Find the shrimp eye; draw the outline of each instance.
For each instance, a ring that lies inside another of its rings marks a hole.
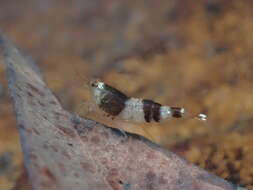
[[[97,86],[96,82],[92,82],[91,85],[93,87],[97,87]]]

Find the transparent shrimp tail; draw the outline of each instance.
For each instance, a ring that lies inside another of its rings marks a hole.
[[[196,116],[197,118],[198,119],[202,121],[207,121],[207,115],[202,113],[201,113]]]
[[[188,112],[186,112],[184,118],[192,119],[196,119],[204,122],[207,121],[207,115],[203,113],[195,114]]]

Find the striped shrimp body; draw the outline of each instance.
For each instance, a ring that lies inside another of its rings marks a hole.
[[[124,94],[118,90],[100,81],[94,81],[90,83],[92,95],[96,104],[98,105],[98,107],[110,116],[117,117],[122,120],[130,121],[139,123],[148,122],[158,122],[165,121],[173,117],[176,118],[180,118],[184,116],[185,112],[184,108],[176,107],[164,106],[151,100],[134,98],[129,97]],[[206,120],[206,116],[203,114],[198,114],[198,118],[202,120]]]
[[[167,120],[172,117],[182,117],[184,113],[184,109],[182,108],[177,108],[166,106],[162,106],[162,105],[151,100],[142,99],[134,98],[130,98],[126,101],[125,106],[126,107],[122,110],[118,116],[122,119],[137,122],[159,122]]]

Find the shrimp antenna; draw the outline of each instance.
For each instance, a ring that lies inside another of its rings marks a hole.
[[[75,78],[78,77],[78,81],[80,78],[83,82],[84,80],[84,83],[82,83],[82,87],[87,88],[89,88],[89,82],[90,80],[85,75],[81,75],[79,71],[78,73],[78,69],[75,65],[74,63],[73,65],[73,69]]]

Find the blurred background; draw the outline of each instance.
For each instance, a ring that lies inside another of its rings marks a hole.
[[[192,113],[204,113],[208,115],[207,123],[191,119],[172,120],[158,125],[138,125],[129,131],[142,135],[180,155],[189,161],[235,184],[239,184],[253,190],[253,56],[252,52],[253,48],[253,2],[249,0],[240,1],[234,0],[204,0],[200,1],[188,0],[138,0],[134,1],[118,0],[5,0],[0,0],[0,31],[4,32],[8,37],[35,60],[43,72],[45,79],[52,90],[58,97],[66,109],[82,115],[81,103],[90,99],[87,89],[83,88],[84,81],[90,78],[99,78],[130,96],[151,99],[166,105],[184,107]],[[0,71],[0,190],[31,190],[23,163],[19,137],[4,75],[4,69],[1,64]]]

